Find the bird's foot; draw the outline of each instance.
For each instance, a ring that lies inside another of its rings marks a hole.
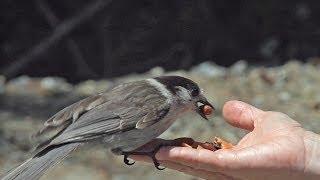
[[[160,168],[160,164],[156,158],[156,154],[159,150],[161,147],[168,146],[180,146],[184,147],[193,146],[193,144],[196,142],[191,138],[180,138],[172,140],[166,140],[157,138],[150,142],[144,145],[133,151],[127,152],[122,152],[122,155],[124,155],[124,163],[128,165],[132,165],[135,163],[129,161],[128,158],[129,155],[143,155],[147,156],[151,158],[153,162],[155,167],[159,170],[162,170],[166,168]]]
[[[138,151],[122,152],[122,155],[124,155],[124,163],[127,165],[132,165],[136,162],[131,162],[131,164],[128,158],[129,155],[140,155],[147,156],[151,158],[155,167],[159,170],[164,170],[165,168],[160,167],[160,163],[158,161],[155,156],[157,152],[162,146],[159,146],[157,147],[153,150],[148,152]]]
[[[125,153],[123,153],[124,157],[124,159],[123,160],[126,165],[131,165],[135,164],[134,160],[133,162],[129,162],[131,161],[128,159],[129,154]]]

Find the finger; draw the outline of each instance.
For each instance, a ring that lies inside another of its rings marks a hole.
[[[212,151],[208,151],[212,153],[208,154],[204,152],[209,150],[187,148],[183,147],[164,147],[160,149],[156,155],[156,158],[161,161],[170,161],[180,163],[180,164],[192,167],[196,169],[208,169],[208,164],[211,164],[210,160],[209,160],[213,155]],[[202,162],[203,156],[206,156],[206,159]],[[209,169],[213,169],[212,165]]]
[[[229,177],[219,172],[207,171],[208,170],[195,169],[189,166],[183,165],[175,162],[167,161],[161,161],[161,164],[165,167],[187,174],[194,176],[199,177],[203,179],[210,180],[217,180],[232,179]]]
[[[225,104],[223,108],[223,115],[229,124],[233,125],[233,126],[248,130],[253,130],[255,121],[265,112],[253,106],[243,102],[239,101],[230,101],[226,103]]]
[[[151,158],[147,156],[139,155],[130,155],[129,158],[133,159],[133,160],[145,162],[150,162],[148,163],[152,162]]]
[[[190,166],[193,164],[186,165],[180,164],[171,160],[161,160],[159,159],[161,166],[179,171],[187,174],[205,179],[211,180],[218,179],[228,179],[228,176],[219,172],[213,172],[213,169],[210,171],[200,169],[196,169]],[[150,157],[134,155],[129,157],[135,160],[149,163],[153,163]]]
[[[211,171],[214,169],[220,172],[222,172],[225,170],[237,169],[242,168],[248,166],[244,160],[243,156],[240,157],[237,153],[237,151],[229,150],[222,150],[212,151],[205,149],[195,149],[183,147],[165,147],[160,149],[156,156],[158,160],[163,161],[168,161],[175,162],[197,169],[201,169]],[[245,157],[248,158],[249,155]]]

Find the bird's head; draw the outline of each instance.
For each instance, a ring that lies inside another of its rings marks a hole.
[[[154,79],[161,83],[166,87],[179,103],[190,108],[195,111],[202,117],[205,119],[209,119],[206,117],[211,114],[214,110],[214,107],[211,105],[203,94],[203,92],[196,83],[189,79],[179,76],[161,76]]]

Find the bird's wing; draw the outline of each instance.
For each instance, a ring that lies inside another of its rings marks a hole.
[[[58,128],[62,129],[55,135],[40,145],[39,148],[42,149],[49,146],[64,143],[86,141],[107,134],[111,134],[117,132],[130,130],[134,128],[144,128],[153,124],[163,117],[169,110],[170,106],[167,102],[168,98],[164,96],[153,86],[144,81],[141,81],[134,84],[130,83],[119,86],[108,92],[87,98],[66,108],[58,113],[47,121],[46,126]]]
[[[98,94],[94,95],[79,101],[61,110],[57,113],[51,117],[44,123],[44,127],[34,135],[37,137],[43,135],[50,132],[51,131],[55,130],[59,131],[63,129],[78,119],[81,115],[90,110],[106,102],[108,100],[101,94]]]

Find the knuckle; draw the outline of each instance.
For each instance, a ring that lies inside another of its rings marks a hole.
[[[176,151],[173,153],[173,158],[177,158],[184,157],[185,151],[181,148],[177,148],[173,149]]]

